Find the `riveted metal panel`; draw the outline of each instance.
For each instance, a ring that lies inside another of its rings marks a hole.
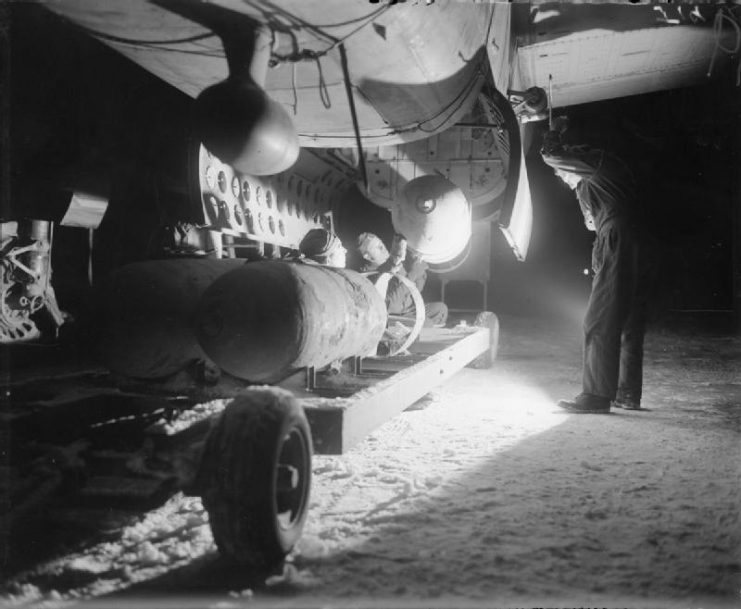
[[[566,35],[555,40],[523,46],[518,51],[517,65],[521,87],[539,86],[547,89],[552,75],[553,106],[559,107],[697,84],[705,80],[715,44],[712,29],[689,26],[670,27],[648,28],[625,32],[594,30]],[[718,56],[718,65],[727,58]]]
[[[247,237],[254,240],[288,248],[297,249],[301,239],[311,228],[323,226],[329,228],[333,193],[340,192],[351,183],[349,178],[317,158],[312,153],[302,152],[300,160],[294,168],[275,176],[253,176],[240,173],[201,146],[199,152],[199,183],[203,214],[203,224],[210,229],[233,237]]]

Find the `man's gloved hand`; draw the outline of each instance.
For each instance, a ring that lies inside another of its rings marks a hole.
[[[589,231],[596,232],[596,228],[595,226],[594,219],[590,212],[585,210],[583,214],[584,218],[585,226]]]
[[[407,242],[403,235],[395,234],[392,243],[389,259],[395,272],[404,261],[406,259],[407,251]]]
[[[561,135],[568,129],[569,123],[569,119],[565,116],[560,116],[553,119],[549,126],[549,130],[544,134],[541,149],[541,154],[551,154],[555,151],[561,148],[562,144],[563,144]]]

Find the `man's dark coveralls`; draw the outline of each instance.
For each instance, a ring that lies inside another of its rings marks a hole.
[[[386,304],[389,314],[407,316],[414,315],[415,309],[414,301],[407,288],[393,277],[389,283],[386,295]],[[414,283],[421,294],[426,283],[428,264],[413,253],[408,253],[403,265],[393,271],[397,274],[402,275]],[[444,326],[448,316],[448,309],[444,302],[425,302],[425,326]],[[395,265],[390,257],[384,263],[376,267],[367,262],[360,267],[360,272],[366,272],[372,270],[379,272],[390,272]]]
[[[415,309],[413,298],[406,288],[397,280],[392,279],[388,287],[386,301],[389,314],[396,315],[412,315]],[[414,254],[409,254],[404,265],[398,272],[414,283],[421,293],[426,283],[428,264]],[[444,302],[425,302],[425,326],[444,326],[448,316],[448,309]]]
[[[583,374],[583,393],[609,399],[629,400],[639,405],[642,391],[642,369],[648,275],[644,249],[644,236],[635,180],[631,171],[620,159],[603,150],[582,146],[569,146],[562,143],[558,132],[550,131],[545,137],[541,151],[544,161],[553,168],[576,175],[581,178],[575,189],[587,225],[591,216],[596,234],[592,252],[593,284],[584,323]]]

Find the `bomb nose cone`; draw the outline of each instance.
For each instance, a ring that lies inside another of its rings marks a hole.
[[[425,175],[414,179],[407,183],[403,191],[403,195],[391,210],[393,226],[397,233],[404,235],[410,248],[429,263],[435,264],[444,263],[452,260],[464,250],[471,237],[471,205],[460,188],[442,176],[434,175]]]

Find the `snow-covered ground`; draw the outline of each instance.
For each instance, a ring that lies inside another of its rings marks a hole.
[[[221,607],[268,604],[303,606],[669,607],[733,607],[741,603],[741,338],[653,332],[647,341],[645,411],[573,416],[556,410],[554,400],[579,392],[579,326],[554,326],[550,322],[504,318],[499,359],[491,370],[465,369],[433,392],[426,408],[401,413],[343,456],[316,456],[310,515],[302,538],[282,573],[274,573],[258,579],[221,572],[201,500],[178,495],[105,541],[39,565],[8,582],[2,601],[11,606],[62,606],[82,598],[113,606],[154,603]]]

